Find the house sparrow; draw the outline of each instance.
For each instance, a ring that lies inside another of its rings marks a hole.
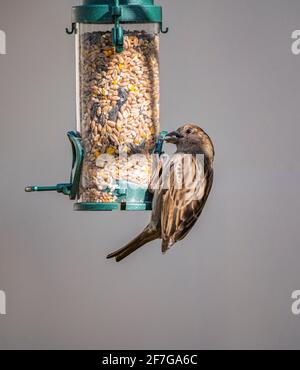
[[[194,225],[201,214],[211,190],[213,181],[213,175],[214,147],[212,142],[208,135],[200,128],[193,124],[187,124],[175,131],[168,134],[165,141],[177,145],[177,151],[164,167],[161,159],[160,165],[151,182],[149,190],[154,192],[152,217],[150,222],[143,232],[128,244],[119,250],[106,256],[108,259],[115,258],[117,262],[122,260],[129,255],[144,245],[156,239],[162,239],[162,252],[164,253],[178,241],[183,239],[187,235]],[[199,160],[200,156],[204,161]],[[187,167],[184,162],[188,163]],[[177,186],[181,183],[182,186]]]

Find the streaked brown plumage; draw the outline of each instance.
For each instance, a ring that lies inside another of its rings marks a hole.
[[[192,228],[201,214],[211,190],[213,182],[213,173],[214,149],[213,143],[207,134],[200,128],[193,124],[188,124],[171,133],[167,136],[166,141],[177,145],[177,151],[168,163],[168,171],[165,171],[162,166],[158,167],[157,173],[153,175],[153,179],[150,186],[150,190],[154,188],[153,208],[151,220],[149,224],[142,233],[124,247],[113,253],[107,256],[107,258],[114,258],[119,262],[142,246],[156,239],[162,239],[162,252],[164,253],[173,245],[178,241],[183,239],[189,232]],[[178,182],[177,168],[183,168],[181,180],[183,185],[182,187],[176,185]],[[204,155],[204,162],[199,161],[198,153]],[[161,184],[170,184],[168,189]],[[186,160],[188,160],[188,166],[184,166]]]

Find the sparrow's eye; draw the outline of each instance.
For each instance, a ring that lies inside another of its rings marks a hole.
[[[192,133],[192,129],[190,128],[186,130],[186,134],[191,134]]]

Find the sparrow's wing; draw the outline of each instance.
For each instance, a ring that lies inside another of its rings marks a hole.
[[[163,242],[162,247],[163,253],[179,240],[182,240],[188,233],[194,225],[199,217],[203,209],[211,189],[213,180],[213,170],[205,168],[204,163],[196,156],[177,154],[173,160],[169,172],[170,187],[165,193],[163,197],[163,202],[161,219],[162,235]],[[177,177],[181,175],[181,180]]]

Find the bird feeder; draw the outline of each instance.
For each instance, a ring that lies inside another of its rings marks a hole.
[[[70,182],[46,187],[33,186],[25,188],[27,192],[40,191],[56,191],[64,194],[76,201],[74,209],[84,211],[137,210],[151,210],[151,196],[147,189],[151,176],[153,164],[153,153],[161,154],[164,134],[160,132],[159,99],[159,34],[168,32],[162,27],[162,8],[154,4],[154,0],[84,0],[83,5],[73,7],[73,20],[71,29],[65,30],[69,34],[75,34],[76,44],[76,89],[77,129],[67,134],[72,144],[73,162]]]

